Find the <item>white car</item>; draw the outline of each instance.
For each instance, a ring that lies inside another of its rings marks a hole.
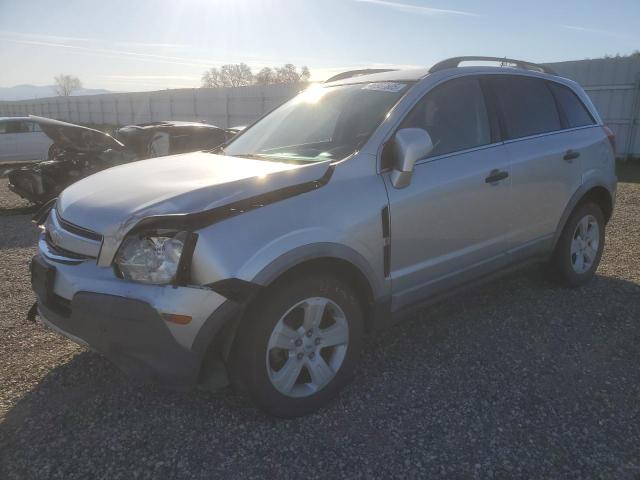
[[[5,163],[18,161],[41,160],[47,159],[49,149],[52,144],[51,140],[40,128],[38,124],[28,117],[0,117],[0,163]]]

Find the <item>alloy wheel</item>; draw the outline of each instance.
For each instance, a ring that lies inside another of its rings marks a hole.
[[[594,216],[589,214],[583,217],[578,223],[572,237],[570,254],[572,269],[579,274],[583,274],[591,269],[596,259],[598,253],[600,238],[600,227],[597,220]]]
[[[279,320],[273,330],[268,343],[266,355],[266,365],[271,383],[282,394],[291,397],[306,397],[319,391],[333,379],[344,361],[347,351],[349,339],[349,327],[345,314],[337,304],[328,298],[320,297],[310,297],[299,302],[288,310]]]

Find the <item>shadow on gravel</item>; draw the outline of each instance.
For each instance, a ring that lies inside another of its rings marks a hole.
[[[32,215],[37,211],[38,207],[37,205],[32,205],[28,206],[11,208],[0,208],[0,216],[26,215],[28,214]]]
[[[7,249],[24,248],[30,247],[37,244],[38,236],[38,229],[31,221],[31,215],[17,215],[4,217],[0,214],[0,251]]]
[[[319,465],[317,475],[329,477],[367,475],[382,477],[413,471],[415,476],[436,475],[503,478],[522,477],[605,477],[632,478],[639,474],[640,356],[640,285],[610,277],[597,276],[589,286],[574,290],[558,289],[546,283],[536,269],[502,279],[419,312],[414,318],[368,340],[356,378],[334,403],[315,415],[288,421],[269,418],[256,411],[245,398],[229,392],[216,395],[198,391],[178,393],[132,383],[100,356],[85,351],[52,371],[11,409],[0,427],[0,478],[43,476],[76,478],[129,476],[168,477],[300,476]]]
[[[616,162],[616,173],[618,177],[618,182],[636,183],[640,183],[640,161],[636,159],[634,160],[620,161]]]

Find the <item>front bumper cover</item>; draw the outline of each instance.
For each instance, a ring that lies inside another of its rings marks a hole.
[[[195,385],[198,379],[202,356],[179,345],[156,310],[144,301],[104,294],[85,292],[78,292],[70,302],[55,296],[45,303],[40,300],[38,304],[38,311],[43,321],[55,330],[78,343],[85,344],[94,350],[104,355],[128,375],[142,381],[154,381],[178,388],[185,388]]]

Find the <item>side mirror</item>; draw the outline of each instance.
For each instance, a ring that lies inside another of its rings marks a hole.
[[[394,187],[399,189],[408,186],[410,182],[415,163],[419,160],[426,157],[433,149],[433,144],[430,136],[426,130],[419,128],[408,128],[397,131],[394,138],[393,153],[393,168],[391,174],[391,182]]]

